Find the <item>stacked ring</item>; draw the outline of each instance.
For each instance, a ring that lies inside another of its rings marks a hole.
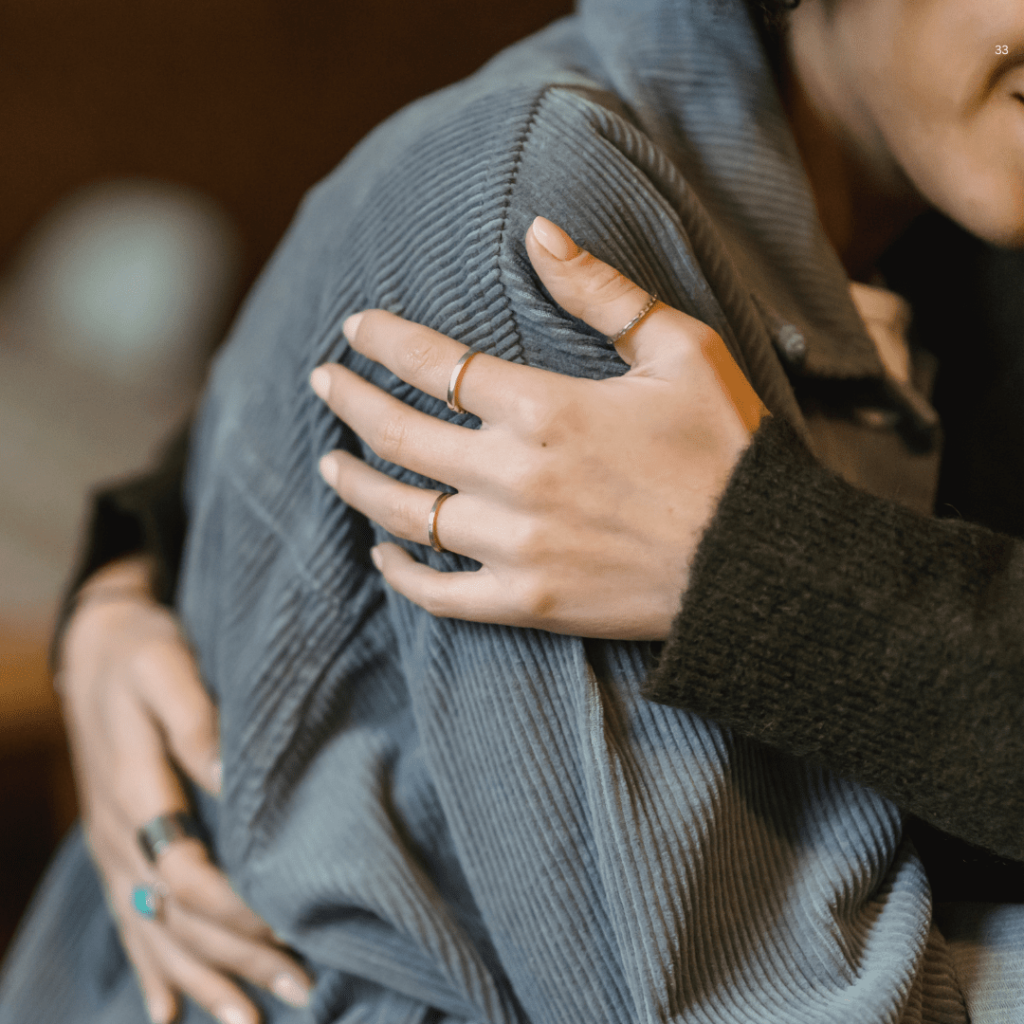
[[[166,847],[179,840],[190,838],[202,838],[200,827],[194,816],[184,810],[156,816],[137,830],[137,841],[144,855],[150,863],[154,863]]]
[[[438,495],[433,504],[428,515],[427,528],[427,533],[428,541],[435,551],[439,553],[444,553],[448,550],[443,547],[438,539],[436,525],[438,512],[440,507],[446,499],[452,496],[453,492],[445,492]]]
[[[466,411],[459,402],[459,391],[465,371],[471,359],[478,353],[474,350],[470,349],[463,354],[454,366],[449,380],[447,392],[447,405],[450,410],[457,413],[462,413]]]

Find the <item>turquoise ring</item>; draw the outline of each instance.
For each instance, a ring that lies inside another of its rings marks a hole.
[[[140,885],[133,888],[131,895],[131,903],[134,910],[142,917],[149,920],[156,920],[159,916],[162,909],[163,897],[157,889],[150,886]]]

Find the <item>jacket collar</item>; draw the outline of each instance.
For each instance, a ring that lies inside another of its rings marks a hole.
[[[672,159],[706,209],[743,281],[775,327],[772,332],[783,359],[803,375],[840,379],[877,378],[885,374],[877,352],[850,297],[847,275],[820,224],[811,189],[766,56],[743,0],[580,0],[579,8],[587,38],[596,51],[616,92],[626,101],[639,125]]]

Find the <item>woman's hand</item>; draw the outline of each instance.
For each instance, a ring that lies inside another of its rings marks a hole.
[[[146,563],[134,558],[103,568],[86,583],[62,643],[60,686],[87,837],[127,953],[134,966],[153,1021],[168,1022],[177,1014],[179,995],[188,996],[226,1024],[255,1024],[260,1014],[232,977],[243,978],[296,1005],[305,1004],[310,980],[292,957],[277,943],[268,926],[241,902],[197,838],[175,840],[150,865],[137,842],[137,829],[156,816],[188,808],[178,770],[213,794],[220,788],[216,711],[201,683],[192,656],[171,614],[151,598]],[[159,916],[149,921],[132,910],[132,890],[145,885],[166,893]]]
[[[574,378],[477,354],[463,369],[458,404],[481,418],[480,430],[471,430],[416,411],[339,364],[316,368],[310,381],[319,395],[380,457],[458,489],[431,515],[438,493],[402,484],[342,450],[323,457],[320,472],[344,500],[396,536],[425,545],[430,517],[443,548],[478,560],[483,567],[473,572],[439,572],[415,561],[397,544],[374,548],[374,559],[390,586],[435,615],[596,637],[652,640],[665,638],[678,609],[695,549],[733,470],[766,410],[713,329],[659,302],[616,346],[631,368],[624,376],[598,381]],[[532,264],[556,302],[606,335],[614,335],[648,304],[648,294],[575,244],[553,223],[537,217],[526,237]],[[436,332],[376,309],[352,315],[344,325],[351,346],[428,394],[445,399],[455,365],[467,348]]]

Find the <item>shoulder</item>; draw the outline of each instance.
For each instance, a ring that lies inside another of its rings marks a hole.
[[[604,79],[603,68],[568,20],[503,54],[470,79],[411,105],[375,130],[308,198],[301,216],[308,232],[318,234],[322,257],[333,278],[324,295],[323,323],[339,323],[345,314],[363,306],[379,306],[502,355],[576,373],[607,374],[617,360],[572,340],[588,331],[552,312],[528,265],[523,240],[530,221],[540,213],[563,225],[582,244],[643,284],[712,322],[717,316],[687,234],[695,202],[677,168],[639,126],[638,119]],[[336,349],[323,351],[323,358],[337,358]],[[557,352],[560,329],[566,348]]]

